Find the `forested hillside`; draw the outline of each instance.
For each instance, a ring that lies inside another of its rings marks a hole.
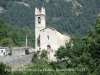
[[[87,0],[89,1],[85,0],[0,0],[0,18],[4,20],[8,23],[14,26],[26,27],[30,28],[34,30],[34,25],[35,27],[34,20],[34,11],[35,7],[42,8],[40,7],[44,6],[46,10],[46,22],[47,26],[53,27],[63,32],[66,32],[71,35],[82,36],[86,35],[89,30],[94,27],[95,22],[96,18],[100,15],[100,0]]]
[[[12,26],[5,22],[6,21],[0,20],[0,46],[5,46],[3,47],[8,46],[6,47],[18,46],[25,47],[26,35],[28,36],[28,46],[30,47],[34,47],[35,45],[35,44],[34,41],[35,43],[34,37],[35,39],[34,30],[32,30],[28,28],[24,27],[25,28],[22,28],[18,26]]]

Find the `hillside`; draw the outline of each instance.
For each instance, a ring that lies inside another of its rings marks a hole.
[[[86,35],[89,30],[93,28],[94,28],[95,21],[98,16],[99,14],[100,16],[100,9],[99,9],[100,7],[99,2],[100,4],[100,0],[87,0],[89,1],[85,0],[0,0],[0,18],[4,20],[8,23],[14,26],[26,27],[30,28],[34,30],[34,11],[35,7],[42,8],[40,7],[44,6],[46,10],[46,22],[47,26],[53,27],[63,32],[66,32],[70,34],[71,35],[82,36]]]

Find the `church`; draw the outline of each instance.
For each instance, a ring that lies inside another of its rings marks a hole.
[[[45,50],[49,50],[56,51],[60,46],[64,46],[66,42],[69,42],[70,38],[70,37],[68,34],[64,34],[60,32],[56,29],[51,27],[46,27],[46,15],[45,8],[42,7],[40,11],[38,8],[35,8],[35,50],[38,51]]]

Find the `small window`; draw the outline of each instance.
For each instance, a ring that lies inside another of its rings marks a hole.
[[[49,36],[47,36],[47,37],[49,41]]]
[[[39,43],[40,43],[40,40],[36,41]]]
[[[41,21],[41,18],[39,16],[38,18],[38,22],[40,25]]]
[[[3,54],[6,55],[5,51]]]
[[[1,50],[1,53],[3,53],[3,50]]]

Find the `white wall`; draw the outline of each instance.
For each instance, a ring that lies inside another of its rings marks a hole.
[[[69,35],[63,35],[63,41],[69,42],[71,38]]]
[[[56,33],[58,34],[56,35],[58,39],[58,48],[64,44],[63,37],[63,35],[59,32],[57,31]]]
[[[70,36],[61,34],[61,33],[54,29],[48,28],[45,29],[41,31],[40,32],[40,45],[41,49],[46,49],[47,51],[47,45],[50,45],[52,50],[57,50],[60,46],[64,46],[66,42],[69,42],[70,38]],[[49,41],[48,39],[47,35],[48,37],[49,35]]]
[[[40,34],[40,30],[45,28],[45,19],[46,21],[45,14],[45,10],[42,6],[41,10],[40,10],[36,8],[35,9],[35,50],[38,50],[39,48],[39,46],[37,44],[38,41],[37,40]],[[38,19],[40,16],[40,23],[38,23]]]
[[[7,49],[5,48],[1,48],[0,51],[0,56],[4,56],[8,54]]]
[[[45,29],[40,32],[40,43],[41,49],[46,49],[47,51],[47,45],[50,45],[52,50],[57,50],[58,46],[57,43],[58,45],[58,39],[56,33],[56,31],[48,28]],[[48,37],[47,36],[49,36],[49,40]]]

